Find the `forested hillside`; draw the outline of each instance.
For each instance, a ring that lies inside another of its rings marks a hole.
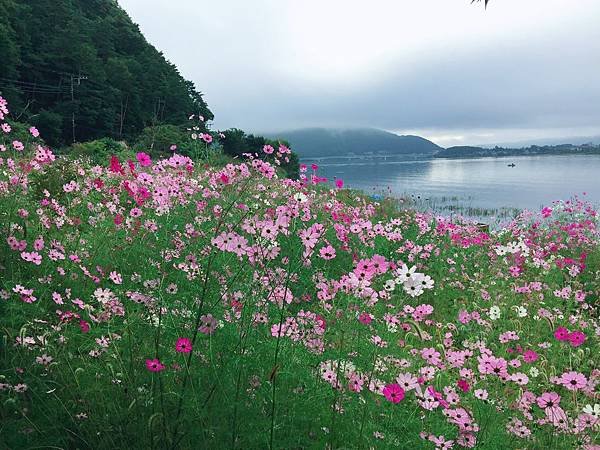
[[[147,126],[159,123],[180,124],[186,122],[188,114],[195,113],[211,119],[212,115],[201,95],[192,82],[183,78],[174,65],[165,59],[164,55],[146,41],[138,28],[115,0],[0,0],[0,92],[11,104],[15,119],[37,125],[48,143],[57,146],[104,137],[119,139],[132,139]]]

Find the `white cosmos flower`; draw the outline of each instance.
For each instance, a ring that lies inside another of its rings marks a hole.
[[[384,289],[389,292],[391,292],[395,289],[396,285],[395,281],[392,279],[388,280],[387,280],[384,285]]]
[[[434,285],[434,281],[429,275],[418,274],[423,276],[419,277],[419,279],[421,284],[424,289],[433,289]]]
[[[304,193],[300,192],[299,192],[295,194],[293,198],[297,201],[301,203],[302,203],[306,202],[308,198]]]
[[[401,267],[396,270],[396,274],[401,281],[403,283],[410,279],[415,272],[417,267],[413,266],[409,269],[406,264],[403,264],[402,267]]]
[[[500,318],[500,309],[499,307],[494,305],[490,308],[488,313],[491,320],[496,320]]]
[[[527,310],[525,307],[521,306],[515,306],[514,308],[518,316],[518,317],[523,318],[527,316],[528,314]]]
[[[584,413],[589,414],[597,418],[600,418],[600,404],[594,404],[593,406],[590,404],[586,404],[582,411]]]
[[[404,291],[409,295],[412,297],[416,297],[421,295],[423,292],[423,288],[420,282],[421,281],[416,280],[412,278],[409,278],[404,284]]]

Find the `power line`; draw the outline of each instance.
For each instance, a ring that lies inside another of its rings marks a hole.
[[[18,89],[20,93],[21,92],[27,94],[65,94],[69,91],[63,90],[41,89],[25,88],[17,86],[4,85],[0,85],[0,87],[3,87],[4,89],[13,88]]]
[[[25,87],[39,88],[56,89],[60,88],[60,83],[57,85],[53,85],[42,83],[24,81],[13,79],[2,77],[0,77],[0,80],[3,81],[13,84],[17,85],[21,85]]]

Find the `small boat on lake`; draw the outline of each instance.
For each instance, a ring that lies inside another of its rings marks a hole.
[[[512,164],[508,164],[508,167],[514,167],[517,165],[514,163],[510,163]]]

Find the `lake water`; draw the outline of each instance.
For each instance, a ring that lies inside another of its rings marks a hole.
[[[515,209],[537,209],[559,199],[566,200],[576,194],[595,203],[600,203],[600,155],[561,156],[532,156],[497,158],[457,159],[419,159],[407,160],[375,158],[370,159],[348,158],[321,158],[315,162],[319,165],[319,174],[331,180],[335,177],[343,179],[346,187],[360,189],[369,194],[390,195],[397,197],[411,197],[416,202],[439,211],[452,211],[472,216],[491,215],[507,217],[513,215]],[[479,209],[493,210],[481,215]],[[508,167],[513,162],[516,167]]]

